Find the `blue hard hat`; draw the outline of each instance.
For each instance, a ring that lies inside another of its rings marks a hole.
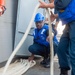
[[[36,22],[45,20],[45,18],[43,14],[39,13],[37,13],[35,17],[34,22]]]

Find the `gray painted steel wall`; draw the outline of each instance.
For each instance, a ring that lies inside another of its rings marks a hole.
[[[6,0],[6,8],[7,8],[3,16],[0,17],[0,63],[6,61],[9,57],[12,52],[14,43],[14,37],[16,24],[16,20],[17,6],[18,0]]]

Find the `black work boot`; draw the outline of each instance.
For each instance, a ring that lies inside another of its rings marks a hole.
[[[48,55],[41,55],[43,56],[43,60],[39,63],[42,65],[46,64],[46,61],[48,57]]]
[[[50,68],[50,58],[48,57],[45,64],[43,66],[46,68]]]
[[[68,75],[68,70],[64,69],[59,70],[61,71],[60,75]]]
[[[43,61],[42,60],[40,64],[44,67],[46,68],[50,68],[50,58],[48,57],[49,58],[45,58]]]
[[[42,65],[46,64],[46,62],[47,58],[45,58],[39,63]]]

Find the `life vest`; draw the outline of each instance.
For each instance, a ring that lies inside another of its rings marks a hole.
[[[75,20],[75,0],[71,0],[70,4],[64,9],[66,10],[60,10],[58,11],[59,17],[64,25],[65,24],[66,24],[74,20]]]
[[[39,31],[37,28],[34,30],[34,42],[38,43],[39,44],[44,45],[48,47],[49,46],[49,42],[46,41],[46,39],[48,35],[46,34],[48,29],[49,29],[48,25],[44,25]]]
[[[0,0],[0,4],[1,6],[5,6],[5,0]]]

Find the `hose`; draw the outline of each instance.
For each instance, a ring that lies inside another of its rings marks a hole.
[[[51,24],[50,17],[49,9],[47,7],[46,12],[48,16],[48,18],[49,22],[48,20],[49,27],[49,31],[50,43],[50,75],[54,75],[54,71],[53,73],[54,69],[54,63],[53,59],[54,55],[53,46],[53,41],[52,32],[52,28]]]
[[[34,20],[35,15],[39,6],[39,4],[36,5],[38,6],[36,6],[33,14],[30,22],[24,35],[19,43],[13,51],[7,62],[3,71],[2,75],[5,75],[6,72],[8,67],[12,60],[15,55],[22,45],[26,39],[27,36],[29,32],[31,27]]]

